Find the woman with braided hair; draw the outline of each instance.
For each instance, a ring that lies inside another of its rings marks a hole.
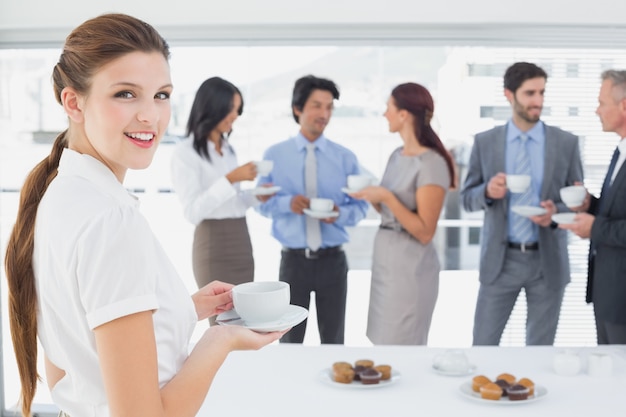
[[[197,321],[232,308],[231,284],[214,281],[190,296],[138,208],[138,201],[122,185],[127,170],[148,167],[169,123],[171,86],[168,45],[151,25],[123,14],[107,14],[85,21],[68,36],[53,74],[54,94],[68,116],[69,128],[56,138],[51,154],[33,169],[22,188],[17,219],[9,241],[6,256],[11,332],[20,376],[22,416],[29,416],[37,384],[37,337],[44,348],[46,380],[54,403],[62,410],[61,416],[195,416],[221,364],[232,350],[257,349],[280,338],[284,332],[260,334],[239,326],[220,326],[207,329],[189,354],[189,341]]]
[[[454,165],[451,158],[431,125],[434,107],[433,100],[427,89],[417,83],[405,83],[394,88],[387,103],[387,109],[384,115],[388,121],[390,132],[399,134],[404,144],[390,155],[380,186],[371,186],[350,195],[370,202],[381,215],[381,224],[375,238],[373,260],[367,335],[374,344],[426,345],[432,316],[437,298],[440,266],[437,253],[432,241],[443,206],[447,190],[455,185]]]

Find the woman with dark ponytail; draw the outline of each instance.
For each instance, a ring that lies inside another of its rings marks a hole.
[[[351,195],[369,201],[381,215],[381,224],[375,239],[367,332],[367,336],[375,344],[426,345],[432,316],[437,298],[440,266],[435,248],[432,242],[448,188],[455,187],[455,169],[451,158],[431,125],[434,108],[433,99],[427,89],[417,83],[405,83],[394,88],[388,101],[385,116],[388,120],[390,132],[399,133],[404,145],[395,150],[390,157],[380,186],[372,186]]]
[[[50,155],[33,168],[22,189],[17,219],[9,241],[6,255],[11,333],[20,376],[22,416],[29,416],[37,385],[37,337],[43,346],[47,384],[62,416],[194,416],[201,406],[215,374],[230,351],[259,348],[279,338],[283,333],[260,334],[238,326],[222,326],[208,329],[190,354],[187,347],[196,322],[232,308],[231,285],[214,281],[190,296],[139,210],[137,199],[122,186],[127,170],[147,168],[169,123],[171,87],[168,44],[149,24],[123,14],[107,14],[84,22],[67,37],[60,59],[53,71],[54,94],[68,116],[69,128],[57,137]]]

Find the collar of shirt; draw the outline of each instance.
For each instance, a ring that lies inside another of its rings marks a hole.
[[[306,151],[306,147],[309,143],[313,143],[320,152],[324,152],[328,145],[328,139],[323,136],[325,135],[320,135],[315,141],[311,142],[305,137],[303,136],[301,132],[297,132],[299,133],[293,138],[299,151]]]
[[[622,138],[618,144],[617,147],[620,153],[619,157],[616,163],[613,173],[612,172],[611,183],[612,183],[615,178],[620,170],[626,159],[626,142],[626,138]]]
[[[542,145],[545,140],[545,127],[542,121],[540,120],[529,130],[525,132],[528,136],[530,140]],[[519,137],[523,132],[514,124],[512,120],[509,120],[506,127],[506,137],[507,143],[510,143]]]
[[[89,155],[79,153],[66,147],[66,149],[64,149],[59,163],[58,176],[76,176],[81,177],[95,184],[105,192],[123,203],[129,204],[138,207],[140,202],[136,197],[129,193],[117,179],[113,172],[101,162]]]

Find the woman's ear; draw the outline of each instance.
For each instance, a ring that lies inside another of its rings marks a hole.
[[[82,123],[84,119],[83,109],[84,99],[77,91],[70,87],[65,87],[61,93],[61,99],[64,110],[68,116],[73,122],[78,123]]]

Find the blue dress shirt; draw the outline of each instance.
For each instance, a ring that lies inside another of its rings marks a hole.
[[[272,218],[272,235],[285,247],[295,249],[306,249],[306,236],[305,215],[298,215],[291,211],[291,200],[296,195],[305,195],[304,172],[307,139],[299,132],[298,135],[270,147],[264,154],[264,159],[274,161],[274,167],[270,174],[259,179],[258,185],[270,183],[281,187],[280,191],[266,202],[257,206],[256,210],[266,217]],[[322,248],[337,246],[349,241],[345,226],[355,226],[367,214],[368,202],[353,199],[341,191],[341,187],[346,187],[347,176],[360,173],[358,161],[353,152],[342,146],[329,140],[322,135],[315,140],[317,165],[317,185],[318,197],[332,199],[339,208],[339,215],[333,223],[320,222],[321,228]]]
[[[531,182],[534,193],[531,205],[535,206],[539,206],[543,177],[545,156],[545,128],[543,122],[539,121],[527,132],[528,138],[527,149],[530,161],[531,169]],[[517,128],[513,122],[509,120],[506,131],[506,163],[505,168],[507,174],[512,174],[516,172],[515,161],[521,145],[521,140],[519,136],[523,132]],[[513,232],[513,221],[508,221],[508,239],[512,242],[519,242],[520,240]],[[538,226],[533,223],[532,242],[538,242]],[[509,199],[508,212],[509,220],[515,215],[511,210],[510,197],[509,192],[506,197]]]

